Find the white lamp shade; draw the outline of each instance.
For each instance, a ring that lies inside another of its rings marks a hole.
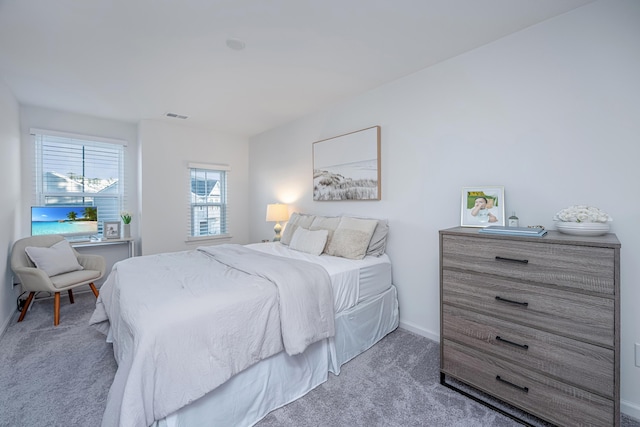
[[[285,221],[288,220],[289,216],[288,210],[288,206],[284,204],[268,204],[267,207],[266,217],[266,221],[275,222]]]

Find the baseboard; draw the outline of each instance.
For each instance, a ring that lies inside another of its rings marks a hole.
[[[439,334],[434,333],[416,325],[409,322],[400,321],[399,326],[400,328],[414,333],[439,343],[440,339]]]
[[[0,340],[8,327],[15,314],[15,312],[12,312],[4,321],[0,327]]]
[[[638,421],[640,421],[640,405],[627,401],[621,399],[620,403],[620,407],[621,413]]]

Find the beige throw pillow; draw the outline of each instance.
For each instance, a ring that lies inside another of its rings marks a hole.
[[[341,217],[340,222],[333,235],[331,242],[326,251],[330,255],[343,257],[351,259],[362,259],[365,255],[370,241],[378,222],[377,220],[370,220],[345,217]]]
[[[48,248],[44,247],[26,247],[25,252],[38,269],[42,270],[50,277],[60,274],[83,269],[83,267],[79,264],[76,256],[67,240],[63,240]]]

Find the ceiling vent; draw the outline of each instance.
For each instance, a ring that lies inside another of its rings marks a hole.
[[[183,119],[183,120],[188,118],[188,116],[176,114],[177,113],[166,113],[166,117],[181,119]]]

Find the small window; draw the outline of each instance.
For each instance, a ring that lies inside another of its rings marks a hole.
[[[190,218],[189,237],[225,236],[229,234],[227,218],[228,214],[227,189],[229,170],[228,166],[222,165],[199,165],[189,164],[190,174]]]
[[[31,129],[35,144],[34,169],[34,205],[51,206],[59,205],[97,208],[98,221],[100,225],[105,221],[120,221],[120,211],[126,208],[126,199],[124,166],[126,149],[126,141],[35,129]]]

